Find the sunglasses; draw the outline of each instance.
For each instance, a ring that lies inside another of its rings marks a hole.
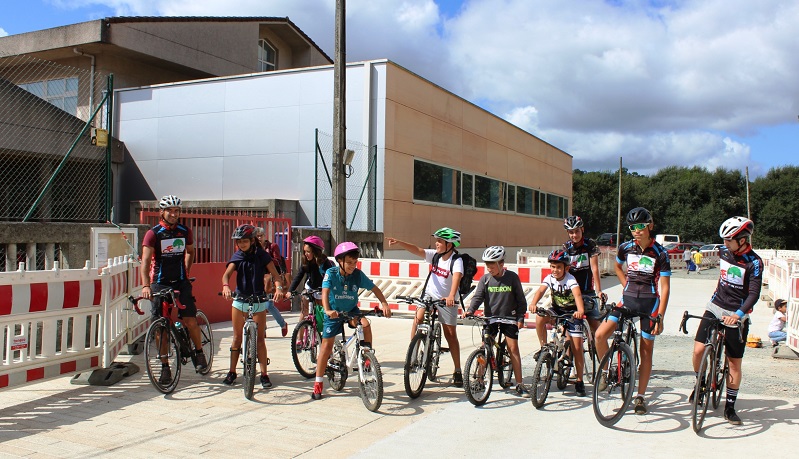
[[[648,223],[637,223],[639,224],[635,224],[629,225],[630,232],[631,231],[641,231],[648,227]]]

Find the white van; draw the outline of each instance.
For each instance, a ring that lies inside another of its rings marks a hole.
[[[662,245],[673,243],[677,243],[681,242],[679,235],[665,234],[657,234],[655,237],[655,241]]]

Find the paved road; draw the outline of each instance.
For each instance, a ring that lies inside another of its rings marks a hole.
[[[603,428],[595,421],[589,399],[553,390],[544,409],[535,410],[529,400],[497,389],[483,408],[474,408],[460,390],[441,382],[429,384],[420,399],[411,402],[404,393],[401,370],[411,325],[406,318],[374,319],[377,353],[383,368],[386,393],[380,413],[369,413],[363,406],[352,380],[340,394],[328,388],[322,401],[310,400],[311,382],[301,379],[291,363],[288,338],[268,337],[271,361],[270,371],[275,387],[267,391],[257,390],[254,401],[244,400],[240,384],[229,388],[220,383],[226,371],[231,332],[229,322],[214,327],[219,350],[210,377],[184,373],[177,391],[168,396],[159,395],[150,385],[143,371],[111,387],[75,386],[64,378],[0,392],[0,457],[107,457],[122,454],[132,457],[240,457],[248,453],[271,457],[347,457],[470,456],[499,454],[512,457],[529,456],[532,449],[545,458],[592,450],[591,456],[604,457],[623,454],[622,448],[645,448],[647,456],[704,455],[727,452],[740,455],[787,456],[786,443],[798,448],[799,394],[781,398],[744,394],[737,405],[745,423],[740,428],[727,425],[717,413],[709,414],[702,437],[691,431],[687,401],[688,388],[675,386],[665,372],[652,380],[656,399],[650,403],[651,414],[644,416],[627,415],[614,430]],[[666,321],[674,334],[683,309],[700,310],[713,288],[713,278],[687,278],[674,276],[672,305]],[[480,338],[475,328],[459,327],[463,361]],[[522,350],[529,369],[530,355],[536,348],[534,330],[521,331]],[[764,328],[771,314],[763,304],[753,326]],[[445,355],[441,374],[450,375],[453,362]],[[142,364],[142,356],[134,356],[131,361]],[[290,323],[296,322],[296,315],[288,315]],[[618,286],[609,290],[617,296]]]

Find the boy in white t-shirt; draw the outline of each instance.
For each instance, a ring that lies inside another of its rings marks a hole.
[[[787,304],[785,300],[781,299],[777,299],[774,304],[775,312],[768,328],[768,336],[772,342],[772,346],[777,346],[779,342],[786,341],[787,337],[787,334],[784,329],[787,319],[786,313],[787,311]]]
[[[455,248],[460,245],[460,233],[444,226],[431,235],[435,238],[435,249],[424,249],[418,246],[392,238],[387,238],[389,246],[398,245],[410,253],[424,258],[426,262],[431,263],[431,272],[428,278],[425,294],[433,299],[446,299],[446,307],[437,307],[440,323],[452,357],[455,370],[453,377],[453,384],[457,387],[462,387],[463,383],[460,361],[459,341],[456,332],[459,298],[458,287],[464,272],[463,261],[458,257],[453,262],[452,258],[456,252]],[[417,325],[424,320],[424,309],[418,309],[411,331],[411,337],[415,336]],[[436,265],[432,266],[434,257],[438,259]]]
[[[583,320],[585,312],[582,294],[578,283],[573,275],[569,273],[570,257],[565,251],[556,249],[549,255],[548,260],[550,264],[551,274],[544,278],[543,284],[534,295],[531,303],[530,310],[535,313],[536,306],[548,289],[551,291],[552,303],[552,309],[559,315],[569,312],[573,312],[573,318],[566,323],[567,333],[571,340],[576,374],[575,391],[580,396],[586,396],[584,383],[582,379],[584,366],[583,351]],[[546,345],[546,328],[537,326],[537,331],[541,348]],[[534,356],[538,359],[538,353]]]

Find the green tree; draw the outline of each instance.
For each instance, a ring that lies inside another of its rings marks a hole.
[[[799,214],[799,203],[795,198],[799,193],[799,167],[793,166],[771,169],[766,175],[755,180],[751,186],[751,202],[752,218],[755,224],[755,231],[753,239],[755,246],[779,249],[799,250],[799,228],[796,224],[796,219]]]

